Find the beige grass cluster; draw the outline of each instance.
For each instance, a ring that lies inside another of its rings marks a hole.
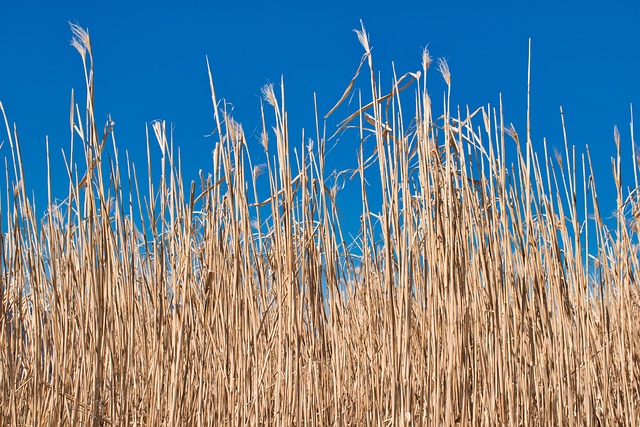
[[[87,107],[71,109],[72,149],[68,155],[69,193],[64,202],[49,201],[46,215],[39,219],[25,189],[19,138],[5,119],[12,158],[8,165],[6,198],[0,209],[3,231],[0,248],[0,424],[97,426],[258,425],[336,426],[343,425],[640,425],[640,310],[637,220],[639,216],[638,191],[623,192],[620,154],[613,162],[618,208],[617,226],[609,230],[600,214],[589,154],[577,161],[574,149],[553,158],[533,152],[528,132],[525,141],[503,122],[502,108],[462,113],[451,109],[446,95],[443,115],[435,118],[426,88],[426,77],[432,61],[425,50],[421,71],[393,79],[391,92],[380,92],[365,29],[357,33],[365,52],[357,73],[370,69],[370,100],[343,122],[343,129],[362,140],[355,171],[344,171],[362,184],[361,231],[353,245],[343,235],[336,198],[339,188],[325,172],[325,138],[317,136],[315,146],[290,140],[283,93],[277,96],[271,87],[264,88],[265,114],[262,141],[268,162],[264,167],[252,164],[243,130],[224,110],[211,85],[217,132],[211,172],[192,184],[183,182],[179,160],[161,122],[153,123],[148,141],[161,147],[160,179],[140,178],[134,165],[120,161],[110,122],[102,130],[94,119],[92,51],[88,33],[73,25],[74,43],[85,64]],[[271,197],[258,200],[257,181],[268,182]],[[81,145],[87,167],[77,167],[73,145]],[[450,88],[451,76],[445,62],[438,67]],[[416,94],[410,106],[400,102],[412,91]],[[367,187],[366,177],[375,177],[380,187]],[[114,158],[103,156],[106,145],[113,145]],[[381,210],[373,212],[369,200],[381,201]],[[508,150],[516,156],[513,164],[505,162]],[[632,171],[638,188],[635,158]]]

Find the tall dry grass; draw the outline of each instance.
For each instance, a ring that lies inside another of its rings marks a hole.
[[[3,425],[302,425],[640,425],[640,302],[638,279],[638,191],[623,192],[619,136],[613,167],[618,208],[617,224],[610,230],[600,213],[589,153],[579,159],[570,147],[556,159],[533,151],[528,129],[523,139],[503,122],[502,106],[463,112],[451,108],[447,95],[442,115],[435,118],[425,79],[433,60],[424,51],[421,71],[393,79],[391,92],[383,92],[378,84],[365,28],[357,34],[365,52],[357,73],[370,71],[370,99],[342,123],[363,141],[350,176],[362,183],[361,229],[355,243],[346,242],[336,201],[338,188],[325,171],[326,138],[317,135],[315,146],[290,140],[283,93],[276,95],[271,85],[264,89],[264,109],[262,142],[268,161],[264,167],[252,164],[243,129],[227,114],[211,83],[217,133],[211,172],[196,183],[185,183],[174,148],[161,122],[152,123],[147,145],[160,144],[161,164],[148,164],[146,176],[117,152],[110,123],[99,127],[95,120],[92,52],[88,33],[73,25],[74,43],[85,65],[87,102],[71,112],[72,149],[67,155],[69,190],[65,201],[53,203],[51,184],[46,215],[40,219],[26,189],[19,139],[5,119],[12,157],[7,164],[7,190],[0,212],[4,230],[0,246],[0,412]],[[258,200],[259,179],[269,184],[270,197]],[[451,76],[445,61],[437,65],[450,89]],[[402,103],[402,91],[416,93],[411,104]],[[366,178],[377,177],[379,188],[367,187]],[[159,168],[160,180],[152,178],[151,168]],[[106,158],[105,147],[111,146],[116,155]],[[515,154],[516,162],[507,163],[507,152]],[[632,168],[637,189],[636,160]],[[75,166],[79,157],[87,166]]]

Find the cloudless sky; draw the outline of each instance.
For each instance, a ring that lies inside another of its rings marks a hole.
[[[174,142],[181,147],[184,175],[195,179],[198,170],[210,171],[214,139],[205,137],[215,129],[205,59],[208,55],[218,96],[233,104],[233,117],[243,125],[257,164],[265,158],[259,146],[261,87],[270,82],[278,85],[283,74],[293,142],[299,143],[303,126],[308,136],[315,136],[313,96],[316,92],[321,116],[337,102],[356,69],[363,51],[352,30],[360,27],[360,18],[369,32],[375,61],[386,89],[390,88],[392,60],[399,75],[421,69],[421,51],[426,45],[434,58],[446,57],[452,73],[452,104],[475,109],[488,103],[496,106],[502,92],[506,122],[513,122],[520,135],[525,136],[528,40],[532,38],[532,135],[535,148],[542,154],[542,141],[546,136],[549,146],[563,147],[559,106],[564,108],[569,142],[581,151],[588,143],[596,164],[600,194],[610,213],[614,206],[610,157],[614,155],[613,128],[616,123],[620,129],[627,176],[626,184],[631,184],[630,103],[640,108],[639,66],[640,62],[640,6],[635,2],[511,2],[458,2],[426,1],[402,2],[296,1],[246,2],[124,2],[117,0],[96,4],[89,2],[50,2],[3,0],[0,6],[0,97],[11,123],[18,124],[28,185],[44,208],[46,175],[45,136],[49,137],[53,164],[58,166],[54,192],[57,198],[65,197],[67,189],[61,151],[69,149],[69,110],[71,89],[76,88],[76,103],[84,100],[84,79],[80,56],[70,44],[69,20],[89,29],[95,58],[97,118],[102,124],[110,114],[115,123],[115,135],[122,155],[126,149],[143,173],[146,162],[145,125],[159,118],[174,126]],[[437,115],[442,114],[441,100],[446,85],[433,66],[427,79]],[[345,144],[332,153],[348,166],[356,166],[355,145]],[[346,106],[327,121],[328,132],[356,106]],[[0,131],[0,158],[10,157],[4,125]],[[369,95],[366,77],[357,83]]]

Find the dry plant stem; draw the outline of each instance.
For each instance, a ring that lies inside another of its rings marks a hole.
[[[148,125],[146,179],[118,148],[111,120],[103,128],[96,123],[93,57],[89,33],[73,25],[74,45],[81,56],[85,73],[86,106],[80,109],[72,92],[70,115],[71,145],[64,157],[69,183],[67,198],[54,201],[47,140],[48,199],[44,215],[39,219],[34,199],[30,201],[18,133],[2,109],[11,158],[5,161],[7,189],[0,207],[0,419],[2,425],[129,425],[134,426],[219,425],[640,425],[640,318],[637,159],[633,149],[634,189],[624,189],[622,139],[614,132],[616,155],[611,164],[617,202],[613,229],[600,211],[590,152],[579,157],[565,135],[564,153],[534,152],[529,113],[524,145],[513,126],[507,126],[503,106],[451,110],[452,75],[447,63],[439,60],[438,68],[448,87],[437,118],[425,83],[432,59],[425,49],[420,71],[392,77],[390,91],[376,77],[370,40],[363,26],[356,34],[365,51],[355,75],[330,115],[336,115],[368,68],[370,89],[358,95],[359,108],[338,125],[343,140],[359,137],[355,169],[327,175],[327,141],[317,115],[314,142],[303,132],[300,144],[290,133],[283,84],[263,88],[261,145],[267,162],[257,165],[243,130],[217,96],[209,69],[215,128],[211,170],[189,184],[182,175],[180,153],[162,121]],[[348,242],[338,203],[344,175],[361,187],[360,231]]]

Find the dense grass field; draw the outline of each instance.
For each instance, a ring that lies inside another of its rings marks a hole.
[[[159,164],[133,165],[117,150],[110,123],[95,122],[93,55],[88,33],[73,25],[74,43],[86,66],[86,104],[71,112],[72,146],[66,156],[69,180],[67,199],[54,202],[50,194],[45,216],[39,217],[25,185],[19,139],[2,108],[12,157],[8,160],[6,195],[0,207],[0,424],[7,426],[40,425],[106,426],[249,425],[337,426],[342,425],[640,425],[640,301],[638,237],[640,214],[636,155],[632,164],[636,189],[623,189],[619,136],[612,171],[616,187],[597,189],[617,195],[616,223],[607,227],[600,211],[589,153],[579,157],[569,145],[560,153],[533,152],[528,130],[520,133],[503,123],[502,106],[462,112],[445,101],[441,114],[436,113],[425,86],[427,73],[440,73],[449,87],[451,78],[446,62],[434,62],[425,50],[420,71],[394,79],[390,93],[379,90],[366,31],[357,32],[365,53],[356,75],[370,73],[369,98],[342,125],[363,143],[353,155],[359,167],[344,173],[361,184],[360,230],[355,240],[342,229],[335,182],[325,170],[327,138],[320,136],[311,143],[290,139],[283,95],[265,86],[262,142],[268,163],[253,164],[241,126],[228,115],[211,82],[216,130],[211,170],[202,174],[200,182],[184,182],[179,159],[162,122],[152,123],[147,145],[159,144],[163,155]],[[259,199],[257,179],[268,181],[271,196]],[[117,155],[104,156],[107,147]]]

